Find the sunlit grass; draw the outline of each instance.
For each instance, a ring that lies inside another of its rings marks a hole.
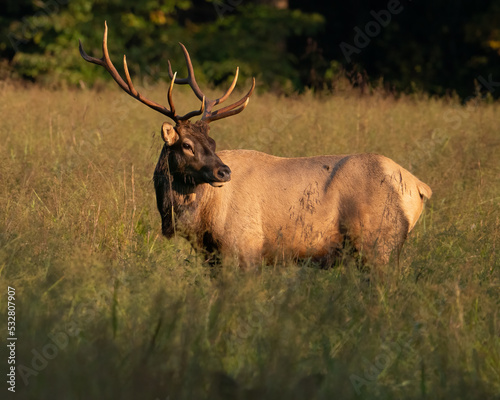
[[[1,82],[0,107],[3,118],[0,127],[0,270],[2,283],[1,318],[6,321],[6,285],[16,287],[17,364],[32,370],[17,376],[16,398],[37,399],[279,399],[495,398],[500,392],[500,254],[500,165],[499,104],[486,104],[465,108],[450,100],[404,98],[397,100],[379,93],[363,98],[354,93],[281,98],[268,94],[254,94],[247,109],[240,115],[212,124],[211,131],[219,149],[248,148],[283,156],[369,152],[381,153],[395,160],[432,187],[434,195],[404,248],[400,269],[392,265],[375,273],[363,272],[348,264],[325,272],[307,264],[267,266],[258,271],[243,272],[228,264],[215,275],[183,239],[162,239],[151,176],[162,145],[158,132],[164,118],[112,87],[95,90],[53,91]],[[189,90],[175,89],[176,107],[182,112],[199,107]],[[165,86],[144,90],[156,101],[165,102]]]

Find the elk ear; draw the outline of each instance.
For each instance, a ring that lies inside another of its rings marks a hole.
[[[173,126],[167,122],[163,122],[161,130],[161,134],[163,139],[166,143],[169,146],[173,145],[179,138],[179,136]]]
[[[215,140],[209,137],[208,138],[209,145],[213,152],[217,151],[216,150],[216,144]]]

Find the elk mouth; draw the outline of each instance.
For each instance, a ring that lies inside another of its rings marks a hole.
[[[211,185],[212,187],[219,188],[223,186],[231,180],[231,177],[230,172],[226,175],[222,176],[218,175],[211,177],[213,179],[207,179],[207,183]]]
[[[219,188],[224,186],[227,182],[219,182],[213,181],[215,182],[208,182],[212,187]]]

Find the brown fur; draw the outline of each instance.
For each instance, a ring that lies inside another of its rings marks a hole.
[[[244,267],[279,258],[312,258],[330,265],[347,238],[369,263],[382,264],[388,262],[391,254],[398,254],[406,238],[421,214],[425,198],[431,198],[431,189],[405,169],[386,157],[374,154],[337,155],[302,158],[281,158],[255,151],[243,150],[227,150],[216,154],[232,170],[231,179],[221,187],[213,187],[206,183],[186,185],[169,177],[164,164],[169,148],[165,146],[155,173],[155,182],[164,235],[173,235],[172,208],[176,216],[175,229],[196,245],[212,250],[216,249],[224,256],[237,256]]]

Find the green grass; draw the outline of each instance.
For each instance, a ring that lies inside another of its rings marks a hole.
[[[397,100],[377,93],[362,98],[351,92],[317,98],[309,94],[291,99],[255,94],[246,110],[240,115],[213,124],[211,133],[220,149],[247,148],[284,156],[366,152],[378,152],[395,160],[432,187],[434,194],[404,248],[399,269],[391,265],[368,274],[349,265],[322,271],[307,263],[269,266],[246,273],[231,265],[223,266],[216,277],[182,238],[170,241],[161,237],[152,181],[153,170],[162,145],[159,131],[163,118],[113,87],[94,90],[48,90],[0,82],[0,158],[0,225],[1,327],[7,326],[7,285],[16,288],[17,367],[23,365],[27,386],[18,372],[15,397],[19,399],[392,399],[500,399],[500,162],[499,103],[463,108],[452,100],[405,98]],[[176,107],[182,112],[199,107],[190,92],[175,88]],[[159,102],[166,99],[166,87],[151,87],[146,93]],[[7,370],[7,356],[2,345],[1,371]]]

